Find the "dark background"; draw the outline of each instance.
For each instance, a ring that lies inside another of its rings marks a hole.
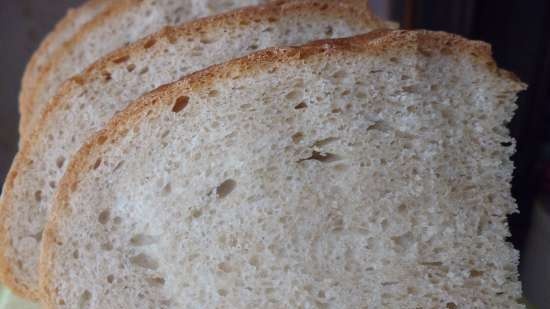
[[[550,1],[542,0],[523,1],[519,0],[487,1],[479,0],[370,0],[371,5],[380,16],[398,21],[405,29],[422,28],[452,32],[473,39],[483,40],[492,44],[495,58],[500,66],[514,72],[529,85],[529,89],[521,94],[516,115],[510,126],[511,132],[517,141],[517,153],[514,157],[516,168],[513,184],[513,195],[517,199],[521,213],[510,217],[511,241],[521,253],[520,269],[525,293],[530,302],[540,308],[550,308],[550,198],[550,99]],[[83,2],[78,0],[0,0],[0,179],[3,179],[17,150],[17,131],[18,121],[17,98],[22,74],[25,64],[44,36],[65,13],[67,8]]]

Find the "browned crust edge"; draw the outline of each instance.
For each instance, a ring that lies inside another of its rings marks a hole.
[[[20,102],[20,108],[21,118],[19,131],[22,137],[26,136],[32,129],[32,117],[33,113],[41,112],[36,110],[36,100],[38,95],[45,80],[55,66],[62,61],[68,50],[70,50],[75,46],[93,29],[101,25],[110,18],[114,18],[134,5],[138,4],[141,0],[113,0],[111,5],[81,27],[76,34],[53,53],[34,79],[33,84],[26,95],[25,100]]]
[[[332,0],[310,0],[290,1],[280,1],[275,4],[269,4],[245,7],[230,12],[198,19],[176,27],[167,26],[160,31],[139,40],[126,47],[121,48],[101,58],[87,68],[80,74],[74,76],[63,83],[45,108],[41,117],[33,131],[41,132],[42,125],[48,121],[50,114],[64,104],[68,104],[67,97],[71,92],[76,90],[100,76],[116,63],[117,59],[129,57],[125,62],[133,58],[136,54],[145,53],[144,46],[152,41],[169,40],[184,36],[189,36],[205,32],[211,29],[217,29],[221,27],[234,26],[244,22],[272,17],[276,18],[289,14],[317,10],[321,13],[331,14],[348,18],[379,29],[392,29],[397,27],[396,23],[383,21],[376,16],[366,7],[359,10],[351,4],[359,0],[343,0],[336,2]]]
[[[24,106],[27,106],[35,86],[37,76],[41,71],[38,67],[38,61],[46,52],[55,39],[65,30],[72,25],[73,21],[77,19],[79,15],[83,14],[87,11],[108,2],[110,0],[90,0],[76,8],[70,8],[62,19],[55,25],[53,30],[44,38],[37,49],[32,55],[25,68],[21,83],[21,89],[19,95],[19,110],[21,119],[20,122],[19,132],[22,137],[24,133],[20,123],[24,123],[29,115],[29,110]],[[5,264],[0,262],[0,279],[12,292],[18,296],[35,301],[39,299],[38,293],[30,291],[25,287],[20,285],[12,273],[10,268]],[[5,224],[0,224],[0,233],[5,233]],[[0,260],[4,258],[0,253]],[[1,222],[5,222],[1,218]]]
[[[55,204],[43,236],[43,244],[40,265],[42,299],[46,309],[55,309],[55,292],[52,288],[54,280],[53,265],[55,257],[55,245],[59,223],[71,212],[69,204],[70,194],[77,188],[80,177],[92,166],[95,155],[119,139],[130,126],[147,117],[149,113],[163,106],[173,106],[173,97],[180,96],[195,90],[199,90],[210,86],[218,80],[246,74],[253,74],[259,70],[276,67],[285,63],[302,63],[309,58],[318,57],[327,57],[352,53],[367,55],[379,55],[389,51],[400,52],[408,51],[417,52],[426,52],[439,51],[442,47],[450,48],[453,53],[469,57],[472,61],[485,65],[488,71],[516,85],[519,92],[525,85],[511,78],[509,73],[503,73],[497,68],[491,55],[490,46],[481,42],[467,40],[455,35],[439,32],[423,31],[385,30],[343,39],[317,41],[301,47],[289,48],[272,48],[194,73],[176,82],[161,87],[137,100],[125,110],[115,116],[107,126],[88,141],[73,158],[60,184]]]
[[[48,114],[64,101],[64,96],[87,83],[109,68],[116,60],[126,56],[131,57],[144,51],[144,45],[153,40],[157,41],[165,39],[169,40],[182,36],[206,32],[210,29],[222,26],[239,24],[239,21],[247,22],[255,19],[272,17],[279,17],[290,12],[313,10],[325,11],[329,14],[340,15],[348,15],[344,17],[366,25],[370,25],[378,29],[393,29],[398,27],[397,23],[383,21],[371,12],[367,6],[358,9],[355,3],[362,0],[341,0],[337,2],[330,0],[289,0],[275,2],[277,3],[246,7],[221,14],[197,19],[176,27],[167,26],[160,31],[143,38],[127,46],[114,51],[102,57],[79,74],[69,79],[60,86],[55,97],[48,103],[41,118],[46,118]]]
[[[26,66],[21,83],[21,89],[19,95],[19,110],[21,119],[19,131],[22,136],[24,132],[23,124],[27,123],[29,115],[33,112],[29,107],[29,103],[35,90],[36,85],[35,83],[42,69],[39,68],[38,62],[43,56],[56,38],[68,28],[72,26],[74,20],[76,20],[80,15],[84,14],[89,10],[93,10],[101,5],[108,3],[112,5],[108,0],[89,0],[77,8],[70,8],[64,17],[55,25],[53,30],[44,38],[35,52],[34,52]],[[61,44],[58,48],[62,48]]]
[[[49,103],[33,128],[24,139],[20,150],[16,156],[5,181],[2,199],[0,201],[0,249],[11,248],[9,233],[6,222],[10,219],[10,213],[18,210],[13,204],[13,194],[15,181],[19,171],[29,168],[28,161],[32,149],[43,140],[42,130],[47,124],[51,115],[57,110],[68,104],[69,94],[76,89],[89,82],[111,66],[115,65],[115,60],[125,56],[148,52],[142,47],[152,39],[158,40],[194,34],[199,29],[206,30],[228,25],[238,25],[240,21],[248,21],[260,18],[278,17],[289,14],[315,10],[321,13],[334,14],[338,16],[342,15],[352,20],[357,20],[375,27],[395,27],[395,24],[383,21],[377,17],[365,6],[358,8],[356,4],[357,0],[344,0],[336,2],[331,0],[304,0],[300,1],[280,1],[276,3],[247,7],[214,16],[201,18],[182,25],[178,27],[167,27],[157,33],[142,39],[126,47],[113,52],[94,63],[81,74],[70,79],[61,86],[57,94]],[[14,261],[9,260],[4,254],[0,254],[0,275],[3,282],[17,295],[38,301],[39,295],[37,290],[19,283],[12,270]],[[114,14],[111,12],[106,12],[102,15]]]
[[[22,106],[22,113],[30,115],[33,109],[36,109],[36,100],[42,85],[53,69],[64,59],[65,55],[82,41],[92,30],[105,24],[112,20],[116,19],[131,8],[142,2],[139,0],[121,0],[112,6],[94,19],[81,28],[79,32],[69,41],[64,44],[64,48],[58,50],[52,55],[50,60],[44,67],[40,75],[36,78],[33,90],[30,94],[26,104]],[[368,1],[358,0],[341,0],[337,1],[331,0],[319,0],[326,5],[336,5],[340,4],[349,5],[353,5],[358,11],[368,15],[369,20],[385,24],[385,28],[397,28],[398,24],[391,22],[385,22],[378,18],[368,10]],[[23,118],[20,125],[20,130],[23,134],[32,132],[33,126],[32,121],[28,119],[23,122]],[[271,5],[280,5],[291,4],[294,0],[279,0],[271,2]],[[39,106],[39,111],[43,110]]]

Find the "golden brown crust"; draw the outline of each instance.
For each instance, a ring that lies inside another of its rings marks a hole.
[[[13,196],[14,184],[18,173],[22,170],[31,168],[29,164],[31,150],[43,139],[41,134],[55,111],[70,103],[70,94],[77,89],[99,77],[104,72],[116,65],[126,65],[122,61],[129,57],[130,59],[139,54],[148,53],[147,48],[154,41],[171,40],[189,36],[196,37],[199,28],[202,32],[207,32],[211,29],[246,26],[242,23],[257,20],[267,20],[291,14],[300,14],[304,12],[319,11],[328,16],[343,16],[347,19],[362,22],[373,27],[381,28],[387,25],[394,26],[381,20],[371,13],[365,5],[360,8],[356,4],[357,0],[336,1],[328,0],[306,0],[302,1],[280,1],[275,4],[248,7],[215,16],[202,18],[177,27],[168,27],[157,33],[149,36],[119,50],[115,51],[94,63],[81,74],[70,79],[61,86],[57,94],[50,102],[34,126],[32,132],[28,132],[20,150],[16,157],[5,182],[3,196],[0,202],[0,248],[11,248],[9,233],[6,223],[11,213],[18,210],[13,206]],[[2,270],[3,281],[19,295],[28,298],[37,299],[36,292],[18,282],[12,270],[13,261],[8,260],[4,255],[0,253],[0,270]],[[116,14],[112,10],[101,15]],[[119,6],[118,10],[122,10],[125,6]],[[92,27],[89,23],[86,27]]]
[[[63,60],[68,50],[79,44],[90,30],[95,28],[103,24],[111,18],[116,18],[120,13],[125,11],[129,8],[141,2],[140,0],[113,0],[111,5],[84,25],[79,30],[71,39],[67,41],[51,55],[47,62],[39,72],[33,82],[33,87],[29,89],[24,101],[21,101],[20,106],[21,115],[24,115],[20,122],[20,130],[21,136],[26,136],[32,128],[33,113],[36,113],[36,99],[39,94],[41,86],[54,67]]]
[[[26,105],[21,107],[25,110],[24,113],[30,113],[36,106],[36,100],[39,93],[39,89],[52,69],[56,67],[64,58],[67,52],[71,50],[80,43],[91,30],[103,25],[111,19],[115,19],[121,14],[125,12],[130,8],[139,4],[142,0],[120,0],[117,4],[112,6],[94,19],[81,28],[79,32],[69,41],[65,44],[63,49],[59,49],[51,58],[49,62],[40,73],[35,83],[34,91],[30,94]],[[397,28],[398,24],[391,22],[382,21],[370,12],[368,8],[367,1],[359,0],[344,0],[340,1],[326,0],[318,0],[319,6],[328,6],[349,5],[355,9],[357,14],[364,14],[368,22],[377,22],[385,25],[386,28]],[[29,120],[23,121],[22,119],[19,131],[27,133],[32,129],[33,125]],[[291,0],[280,0],[272,2],[272,5],[279,6],[283,6],[295,2]],[[250,13],[255,13],[253,7],[251,7]]]
[[[48,49],[59,36],[69,28],[74,26],[73,24],[78,17],[90,11],[98,10],[102,6],[112,5],[113,3],[108,0],[88,0],[86,3],[76,8],[68,10],[66,15],[57,23],[52,31],[43,39],[38,48],[33,54],[26,67],[22,78],[21,89],[19,96],[19,109],[21,118],[19,131],[22,136],[24,131],[23,124],[27,122],[32,112],[31,106],[29,106],[36,83],[35,83],[38,77],[45,68],[39,65],[40,58],[44,57]],[[62,46],[57,47],[62,49]]]
[[[94,6],[95,8],[108,1],[106,0],[89,0],[89,1],[77,8],[69,8],[65,16],[55,25],[53,30],[44,38],[35,52],[34,52],[25,69],[22,80],[22,88],[20,96],[25,97],[28,90],[29,84],[34,79],[36,72],[40,71],[40,68],[37,68],[39,59],[53,43],[57,36],[58,36],[74,23],[73,22],[82,14],[84,14],[89,10],[93,10]]]
[[[486,67],[488,71],[502,78],[508,78],[499,73],[492,58],[489,45],[481,42],[469,41],[458,36],[440,32],[386,30],[344,39],[318,41],[301,47],[291,48],[274,48],[266,50],[194,73],[174,83],[163,86],[137,100],[125,110],[115,116],[107,126],[88,141],[74,157],[61,181],[53,210],[45,230],[40,265],[42,299],[47,308],[55,308],[55,291],[51,289],[54,278],[53,262],[55,255],[56,232],[61,221],[70,212],[69,201],[71,192],[76,189],[81,175],[85,173],[93,163],[96,154],[101,152],[112,143],[116,142],[131,126],[146,118],[148,114],[161,106],[172,106],[174,97],[185,95],[192,91],[208,87],[217,82],[235,75],[252,74],[260,70],[276,67],[284,63],[302,62],[311,58],[351,54],[380,55],[391,51],[399,53],[422,53],[439,52],[444,48],[454,54],[467,57]],[[522,86],[518,82],[518,89]]]
[[[339,16],[345,16],[351,20],[357,20],[374,28],[395,28],[396,24],[383,21],[376,16],[366,7],[359,10],[355,7],[348,5],[358,0],[344,0],[336,3],[331,0],[320,0],[290,1],[279,1],[275,4],[246,7],[223,14],[198,19],[177,27],[166,27],[160,31],[137,41],[126,47],[117,50],[101,58],[87,68],[80,74],[71,78],[62,85],[55,96],[45,108],[41,118],[37,123],[36,128],[43,127],[39,124],[47,123],[48,115],[62,104],[67,103],[64,99],[71,91],[92,81],[109,69],[113,64],[117,65],[117,59],[125,57],[133,58],[137,54],[146,53],[147,45],[160,40],[171,40],[185,36],[196,36],[197,32],[206,32],[210,29],[218,29],[222,27],[234,27],[243,26],[243,22],[247,22],[254,19],[259,20],[271,17],[275,18],[292,13],[306,12],[312,10],[326,11],[327,15],[333,14]],[[34,131],[42,131],[38,129]]]

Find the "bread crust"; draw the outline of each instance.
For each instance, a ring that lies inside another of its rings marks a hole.
[[[65,54],[80,42],[90,30],[95,28],[103,24],[108,20],[127,10],[134,5],[138,5],[140,0],[120,0],[118,1],[113,1],[111,5],[80,28],[78,32],[69,40],[64,43],[62,47],[58,49],[52,54],[43,68],[37,75],[34,81],[34,86],[30,90],[27,99],[21,103],[21,114],[26,115],[24,120],[22,116],[20,124],[20,133],[24,138],[32,129],[33,119],[36,119],[36,112],[32,113],[36,108],[36,101],[41,89],[41,86],[54,67],[63,60]],[[40,108],[38,113],[40,113]]]
[[[140,0],[119,0],[117,1],[113,1],[112,5],[82,27],[69,41],[65,42],[64,46],[56,51],[50,58],[48,62],[35,80],[35,85],[31,93],[29,93],[29,98],[25,107],[25,111],[30,111],[36,108],[37,103],[36,102],[42,86],[46,79],[51,73],[52,69],[56,67],[59,63],[63,61],[68,51],[73,50],[75,46],[79,45],[89,32],[115,19],[123,13],[136,6],[140,5],[144,1]],[[23,136],[32,131],[35,118],[24,121],[22,119],[20,126],[21,135]],[[34,117],[40,117],[40,113],[39,115]]]
[[[38,48],[31,57],[26,67],[22,78],[21,89],[19,96],[19,109],[21,117],[19,131],[22,137],[24,135],[26,124],[31,116],[33,111],[30,101],[35,90],[37,78],[41,75],[41,72],[47,68],[39,63],[42,61],[47,65],[47,50],[52,47],[56,40],[72,27],[77,19],[81,16],[91,11],[97,11],[100,15],[102,10],[113,4],[110,0],[88,0],[85,4],[73,9],[69,9],[64,17],[56,24],[54,28],[42,41]],[[62,45],[56,47],[56,50],[63,48]]]
[[[45,308],[50,309],[56,308],[55,299],[55,290],[51,288],[54,282],[53,263],[56,253],[57,232],[61,221],[70,213],[69,200],[72,192],[77,188],[80,176],[88,171],[94,163],[95,155],[119,139],[127,130],[162,106],[173,106],[173,97],[178,97],[200,89],[208,88],[216,82],[237,75],[248,75],[258,71],[274,68],[282,64],[301,63],[319,57],[337,57],[352,53],[367,56],[381,55],[390,50],[405,53],[426,53],[435,52],[445,48],[453,54],[468,57],[486,67],[488,71],[510,82],[519,91],[526,86],[512,77],[511,73],[498,69],[492,59],[490,46],[484,42],[470,41],[455,35],[440,32],[418,31],[384,30],[344,39],[324,40],[311,43],[301,47],[279,48],[272,48],[191,74],[176,82],[161,87],[137,100],[126,109],[115,116],[106,127],[87,142],[74,157],[61,181],[55,203],[45,230],[40,265],[40,288]]]
[[[97,10],[100,15],[101,11],[114,4],[111,0],[88,0],[83,4],[75,8],[70,8],[62,19],[55,25],[53,30],[47,34],[31,57],[25,68],[21,83],[21,89],[19,95],[19,110],[20,116],[19,133],[22,140],[27,133],[26,126],[33,112],[33,108],[30,102],[36,87],[36,83],[43,70],[47,69],[47,62],[46,58],[48,49],[52,47],[56,40],[72,27],[77,19],[88,12]],[[10,288],[15,295],[34,300],[38,300],[38,295],[29,293],[26,288],[21,288],[11,273],[10,269],[0,264],[0,269],[2,282]],[[64,46],[62,44],[56,47],[53,54]],[[45,61],[44,65],[39,64],[41,61]],[[4,230],[1,226],[0,230]]]
[[[52,69],[64,60],[65,55],[82,41],[90,31],[108,22],[109,20],[114,19],[130,8],[140,4],[141,0],[121,0],[115,2],[111,5],[95,18],[86,24],[68,41],[64,44],[62,48],[57,49],[51,56],[49,60],[33,81],[33,87],[29,89],[25,95],[25,99],[21,104],[21,115],[26,115],[21,119],[20,126],[20,130],[21,136],[25,136],[32,131],[35,121],[40,118],[40,114],[33,116],[32,111],[36,109],[36,103],[41,87],[45,80],[51,73]],[[344,1],[323,1],[329,4],[337,4],[340,2],[351,4],[360,11],[368,10],[368,1],[358,0],[348,0]],[[286,3],[290,3],[297,0],[278,0],[270,2],[275,5],[282,5]],[[397,28],[399,24],[392,22],[385,22],[388,28]],[[38,110],[41,112],[42,110],[39,106]]]
[[[378,18],[369,11],[367,6],[357,6],[357,0],[336,1],[328,0],[306,0],[302,1],[279,1],[275,3],[258,6],[252,6],[215,16],[202,18],[178,27],[166,27],[161,31],[140,40],[124,48],[115,51],[94,63],[81,74],[70,79],[61,86],[57,94],[50,102],[36,123],[33,129],[24,140],[20,150],[16,156],[5,181],[2,197],[0,201],[0,249],[4,252],[13,247],[10,243],[11,238],[8,225],[12,213],[17,212],[18,206],[14,206],[13,197],[17,175],[23,170],[32,168],[30,154],[36,145],[46,143],[46,139],[42,136],[43,128],[48,124],[52,114],[70,104],[70,95],[111,68],[117,64],[117,59],[127,56],[131,57],[148,52],[144,46],[153,40],[169,39],[174,37],[195,35],[197,28],[206,31],[230,26],[237,27],[243,22],[247,22],[259,18],[267,19],[271,17],[276,18],[292,13],[297,14],[314,10],[337,16],[345,16],[353,20],[359,20],[366,25],[371,25],[378,28],[395,27],[396,23],[388,23]],[[3,282],[13,290],[16,294],[29,299],[37,300],[39,296],[36,290],[19,283],[13,271],[16,261],[8,259],[4,254],[0,254],[0,268]],[[121,11],[125,8],[122,4],[135,1],[133,0],[126,1],[115,8]],[[110,11],[103,12],[102,16],[115,14],[113,6]],[[85,27],[93,27],[89,25]]]

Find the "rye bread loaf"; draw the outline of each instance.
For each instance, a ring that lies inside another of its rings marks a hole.
[[[20,125],[21,136],[25,137],[30,131],[35,121],[39,118],[44,107],[56,92],[58,87],[67,79],[80,72],[99,58],[123,46],[160,30],[163,26],[176,25],[198,17],[211,15],[242,6],[251,5],[267,2],[270,0],[115,0],[111,6],[79,29],[63,46],[52,53],[34,81],[32,91],[20,103],[23,116]]]
[[[37,78],[44,69],[49,59],[58,49],[62,48],[63,44],[73,36],[84,25],[110,6],[114,5],[114,2],[107,0],[91,0],[77,8],[69,10],[64,18],[59,21],[51,32],[46,36],[32,56],[24,71],[21,86],[20,98],[20,113],[22,118],[20,124],[28,122],[26,118],[29,114],[23,107],[24,106],[21,102],[27,102],[30,98],[30,94],[33,93]]]
[[[517,272],[518,254],[505,239],[509,234],[505,216],[517,210],[510,192],[514,143],[504,125],[512,117],[516,95],[525,85],[495,65],[487,44],[444,33],[420,31],[387,31],[346,39],[320,42],[297,48],[272,49],[199,72],[160,88],[131,104],[85,145],[73,159],[63,179],[52,216],[45,232],[41,262],[41,282],[46,308],[373,308],[524,308],[517,300],[522,294]]]
[[[0,220],[3,230],[0,234],[0,244],[4,249],[0,258],[0,265],[5,268],[3,280],[15,290],[23,291],[24,296],[37,289],[37,266],[40,249],[41,234],[57,183],[65,171],[66,163],[90,135],[103,127],[113,115],[139,96],[165,83],[172,82],[189,73],[207,66],[247,54],[255,50],[274,46],[302,44],[315,39],[348,36],[387,26],[365,9],[360,9],[351,1],[308,0],[246,8],[214,17],[201,19],[176,28],[167,28],[162,31],[115,52],[94,64],[81,74],[65,83],[46,110],[32,135],[27,138],[16,158],[7,179],[0,202]]]

